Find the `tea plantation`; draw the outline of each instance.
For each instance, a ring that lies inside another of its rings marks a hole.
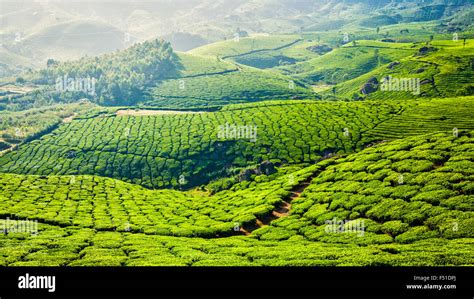
[[[392,21],[381,16],[348,23],[337,30],[313,31],[325,25],[301,27],[298,33],[269,35],[256,33],[249,36],[239,29],[239,36],[182,53],[173,51],[170,43],[158,39],[135,44],[127,49],[95,57],[85,57],[77,61],[50,61],[46,69],[27,71],[18,78],[0,78],[0,266],[412,266],[474,266],[474,141],[473,32],[470,24],[458,39],[452,39],[453,21],[386,24]],[[69,77],[97,79],[92,94],[82,90],[58,90],[55,81]],[[410,90],[381,87],[386,78],[414,80]],[[20,232],[24,221],[38,223],[38,232]]]
[[[398,114],[406,104],[400,102],[380,103],[310,102],[288,103],[284,101],[238,106],[229,106],[218,112],[147,116],[117,116],[113,114],[105,117],[79,118],[61,126],[51,134],[20,147],[17,151],[0,157],[0,171],[10,173],[52,175],[90,174],[111,177],[153,188],[194,186],[206,183],[233,167],[246,167],[268,160],[278,163],[314,162],[331,152],[351,152],[372,140],[365,137],[363,133]],[[219,127],[227,125],[256,127],[255,141],[251,136],[219,136]]]
[[[462,131],[455,137],[451,132],[418,136],[382,144],[368,148],[359,153],[329,159],[294,172],[257,177],[253,183],[246,182],[212,196],[168,190],[154,191],[106,178],[83,176],[44,177],[15,175],[3,175],[0,184],[5,192],[0,195],[2,226],[5,227],[6,219],[36,219],[39,223],[38,235],[14,232],[11,226],[0,237],[0,265],[87,266],[142,266],[146,265],[189,266],[263,266],[400,265],[469,265],[474,263],[472,221],[474,132]],[[300,196],[291,202],[290,214],[252,231],[249,236],[231,236],[239,233],[234,226],[248,226],[267,216],[288,198],[292,191],[310,178],[311,183]],[[328,233],[326,220],[345,219],[364,223],[364,232],[347,230],[353,225],[348,221],[342,230]]]
[[[472,97],[461,99],[445,99],[419,103],[396,101],[372,102],[270,102],[230,106],[218,112],[147,116],[118,116],[114,114],[104,117],[80,118],[61,126],[52,133],[30,143],[23,145],[16,151],[0,157],[0,171],[10,173],[46,175],[69,175],[86,174],[110,177],[152,188],[175,187],[190,187],[205,184],[219,176],[225,176],[235,167],[241,168],[257,164],[264,160],[269,160],[275,163],[290,163],[313,162],[330,153],[348,153],[360,149],[373,142],[389,138],[401,138],[417,133],[423,133],[440,130],[474,129]],[[249,136],[233,137],[219,136],[219,126],[228,125],[256,127],[255,141]],[[407,121],[400,125],[400,119]],[[430,109],[439,104],[438,109]]]
[[[396,243],[407,243],[430,238],[473,238],[474,204],[473,183],[474,165],[473,156],[474,152],[473,131],[454,134],[444,133],[418,136],[382,144],[364,150],[359,153],[337,159],[320,173],[303,192],[300,197],[292,201],[291,216],[272,222],[271,226],[262,228],[252,233],[265,240],[277,240],[299,235],[309,240],[340,243],[356,243],[360,245]],[[345,219],[350,220],[342,225],[348,230],[343,233],[327,233],[325,223],[334,219]],[[364,232],[352,229],[357,224],[363,224]]]
[[[235,187],[240,190],[223,191],[211,196],[168,190],[148,190],[139,186],[126,183],[116,180],[91,176],[50,176],[44,177],[3,174],[0,184],[3,192],[0,196],[0,205],[3,216],[13,215],[22,219],[36,219],[42,222],[62,226],[69,226],[73,225],[101,230],[133,231],[159,235],[216,237],[234,234],[233,227],[255,223],[256,219],[271,213],[275,206],[281,203],[283,197],[289,196],[290,190],[300,182],[311,176],[319,167],[315,166],[295,172],[296,179],[290,182],[284,175],[267,182],[262,181],[258,184],[242,184]]]
[[[335,86],[333,90],[324,93],[329,97],[332,91],[348,99],[360,98],[375,99],[408,99],[442,97],[464,96],[473,94],[473,83],[474,69],[472,63],[474,56],[474,42],[470,40],[464,41],[434,41],[428,46],[421,44],[413,44],[416,53],[395,60],[391,63],[384,63],[357,78],[343,82]],[[419,93],[411,89],[406,90],[393,88],[386,90],[381,89],[382,79],[389,77],[401,79],[419,79]],[[363,95],[360,89],[372,78],[376,78],[378,82],[374,91]]]

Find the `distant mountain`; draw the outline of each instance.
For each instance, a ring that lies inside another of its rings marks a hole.
[[[1,43],[8,51],[24,57],[33,65],[42,66],[47,58],[59,60],[76,59],[86,55],[92,56],[129,47],[134,43],[159,37],[169,40],[177,50],[185,51],[209,43],[234,37],[236,31],[244,31],[250,34],[257,33],[288,33],[333,30],[355,26],[372,28],[390,24],[445,19],[450,27],[463,28],[473,21],[469,19],[469,14],[462,15],[468,5],[472,7],[470,0],[408,0],[403,2],[387,0],[192,0],[120,1],[119,5],[113,2],[103,0],[95,1],[27,1],[27,6],[23,1],[0,0],[0,33]],[[9,65],[3,69],[15,69],[14,65]]]
[[[70,60],[79,58],[85,56],[95,56],[121,49],[123,49],[132,44],[133,38],[117,28],[101,22],[85,21],[73,21],[47,27],[20,40],[9,48],[21,53],[38,61],[44,62],[47,58],[53,58],[57,60]]]

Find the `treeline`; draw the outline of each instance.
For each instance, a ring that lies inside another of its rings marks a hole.
[[[176,72],[178,59],[169,42],[161,40],[154,40],[135,45],[125,50],[92,58],[86,57],[76,61],[60,63],[48,61],[48,67],[36,73],[32,81],[37,84],[49,85],[47,93],[35,93],[33,97],[46,97],[57,102],[72,102],[84,98],[103,105],[121,105],[134,103],[141,97],[145,87],[162,78]]]

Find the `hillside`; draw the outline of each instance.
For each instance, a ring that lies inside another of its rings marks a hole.
[[[416,45],[417,52],[413,55],[407,56],[391,63],[386,63],[359,77],[341,83],[336,86],[334,90],[338,95],[348,98],[353,98],[355,94],[361,97],[361,87],[372,78],[376,78],[379,83],[373,92],[364,95],[365,98],[372,99],[401,99],[425,97],[448,97],[452,95],[463,96],[472,95],[474,91],[472,81],[474,74],[474,70],[472,67],[472,61],[474,58],[474,49],[472,40],[460,41],[433,41],[430,46],[420,45]],[[396,83],[389,81],[392,87],[382,90],[381,84],[383,78],[388,78],[389,76],[393,78],[419,80],[417,84],[417,90],[400,87],[396,88]]]
[[[330,153],[346,153],[358,150],[375,141],[381,140],[379,127],[383,126],[382,136],[391,131],[392,138],[402,138],[415,132],[417,127],[422,132],[440,131],[457,129],[474,129],[472,97],[460,99],[447,99],[420,103],[390,101],[378,102],[301,102],[297,104],[285,101],[230,107],[218,112],[210,112],[140,116],[103,115],[90,118],[77,118],[69,123],[62,125],[52,133],[23,146],[19,150],[0,157],[0,172],[49,175],[56,174],[96,174],[120,179],[152,188],[196,186],[208,182],[216,177],[229,175],[232,167],[246,167],[268,160],[278,163],[290,163],[313,162]],[[247,133],[219,135],[221,126],[236,130],[244,129]],[[439,109],[431,109],[428,117],[423,114],[413,119],[414,112],[438,104]],[[398,125],[400,117],[416,123],[416,128]],[[185,177],[185,182],[180,183],[180,176]]]
[[[157,38],[163,38],[171,42],[175,49],[184,51],[209,43],[233,39],[238,32],[243,37],[247,35],[272,35],[308,33],[318,32],[324,34],[331,31],[340,34],[345,32],[366,31],[384,27],[378,34],[379,38],[389,32],[391,38],[398,36],[405,39],[425,39],[434,32],[427,32],[425,23],[434,22],[433,26],[437,31],[447,33],[472,31],[471,16],[472,3],[467,0],[458,1],[416,0],[401,4],[391,1],[360,1],[344,0],[291,1],[269,0],[263,2],[254,0],[245,0],[234,3],[230,0],[216,1],[201,0],[184,1],[176,7],[170,1],[158,0],[154,3],[122,1],[120,7],[106,1],[79,3],[60,0],[51,2],[40,1],[31,3],[25,8],[20,2],[2,0],[0,16],[2,45],[12,51],[25,57],[28,61],[27,65],[33,65],[37,68],[43,67],[48,58],[59,60],[79,59],[84,55],[90,56],[107,53],[130,46],[135,42],[141,42]],[[400,34],[397,25],[410,27],[410,34]],[[6,75],[14,75],[15,71],[9,71]],[[388,26],[394,26],[395,30],[390,30]],[[11,64],[7,69],[15,69]]]
[[[380,66],[413,54],[417,51],[409,44],[388,43],[373,41],[355,41],[357,42],[347,44],[344,46],[333,50],[323,55],[313,59],[281,68],[286,73],[290,73],[297,77],[310,83],[314,83],[321,81],[334,84],[356,78]]]
[[[439,134],[423,135],[379,145],[341,159],[337,159],[332,163],[322,163],[329,165],[311,182],[298,199],[291,202],[290,216],[271,223],[271,225],[257,230],[252,233],[263,240],[278,240],[297,235],[301,235],[311,240],[324,242],[368,244],[407,243],[429,238],[472,238],[473,185],[472,180],[467,178],[473,174],[472,151],[474,147],[472,133],[459,132],[455,135],[443,133]],[[365,233],[361,238],[355,230],[352,234],[327,234],[327,222],[333,219],[348,219],[344,227],[349,230],[364,221]]]
[[[309,86],[284,75],[274,73],[237,65],[237,69],[224,71],[217,73],[205,73],[192,76],[186,76],[175,79],[161,81],[148,90],[149,94],[141,105],[146,107],[176,109],[205,108],[216,108],[231,104],[280,99],[312,99],[316,97]]]
[[[133,44],[133,39],[126,40],[125,33],[117,28],[104,23],[89,21],[71,21],[52,26],[49,26],[44,29],[22,38],[20,42],[11,47],[11,50],[22,53],[26,56],[33,57],[36,62],[42,62],[44,67],[48,58],[53,58],[60,61],[64,61],[78,59],[84,56],[95,56],[123,49]]]
[[[473,134],[461,131],[458,137],[445,133],[420,136],[375,146],[356,154],[324,161],[318,164],[289,174],[269,177],[261,176],[257,187],[240,185],[211,197],[186,194],[175,191],[150,191],[115,180],[83,176],[42,177],[9,175],[2,176],[0,184],[5,191],[0,195],[3,217],[10,215],[39,220],[39,235],[34,237],[19,233],[1,235],[0,264],[13,266],[28,265],[130,265],[241,265],[326,265],[466,265],[474,263],[469,248],[472,244],[472,180],[468,178],[472,173],[468,164],[472,162]],[[274,212],[289,198],[292,189],[298,188],[309,178],[313,179],[300,196],[293,196],[288,215]],[[247,236],[223,237],[239,233],[242,224],[244,233],[249,226],[258,226]],[[275,218],[258,229],[259,222],[273,211]],[[343,226],[329,221],[348,218],[352,220]],[[209,240],[198,236],[214,237]]]
[[[56,103],[70,103],[85,99],[104,106],[118,106],[123,105],[182,109],[201,108],[217,108],[227,104],[277,99],[312,99],[316,97],[309,86],[284,75],[247,67],[216,57],[185,53],[174,52],[169,43],[161,40],[155,40],[134,45],[124,50],[91,58],[86,57],[76,61],[64,62],[53,61],[48,67],[38,71],[24,73],[20,80],[26,80],[25,84],[37,84],[36,88],[22,96],[13,98],[11,104],[19,104],[25,109],[39,101],[48,102],[52,99]]]
[[[225,59],[257,51],[261,51],[284,47],[286,47],[293,44],[299,40],[299,35],[257,35],[249,37],[242,37],[237,35],[233,38],[228,40],[207,45],[188,51],[192,54],[212,56],[216,56]]]

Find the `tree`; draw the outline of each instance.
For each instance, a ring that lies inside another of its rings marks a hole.
[[[47,66],[47,68],[49,68],[53,66],[55,66],[59,64],[59,61],[55,60],[50,58],[51,59],[48,59],[46,64]]]

